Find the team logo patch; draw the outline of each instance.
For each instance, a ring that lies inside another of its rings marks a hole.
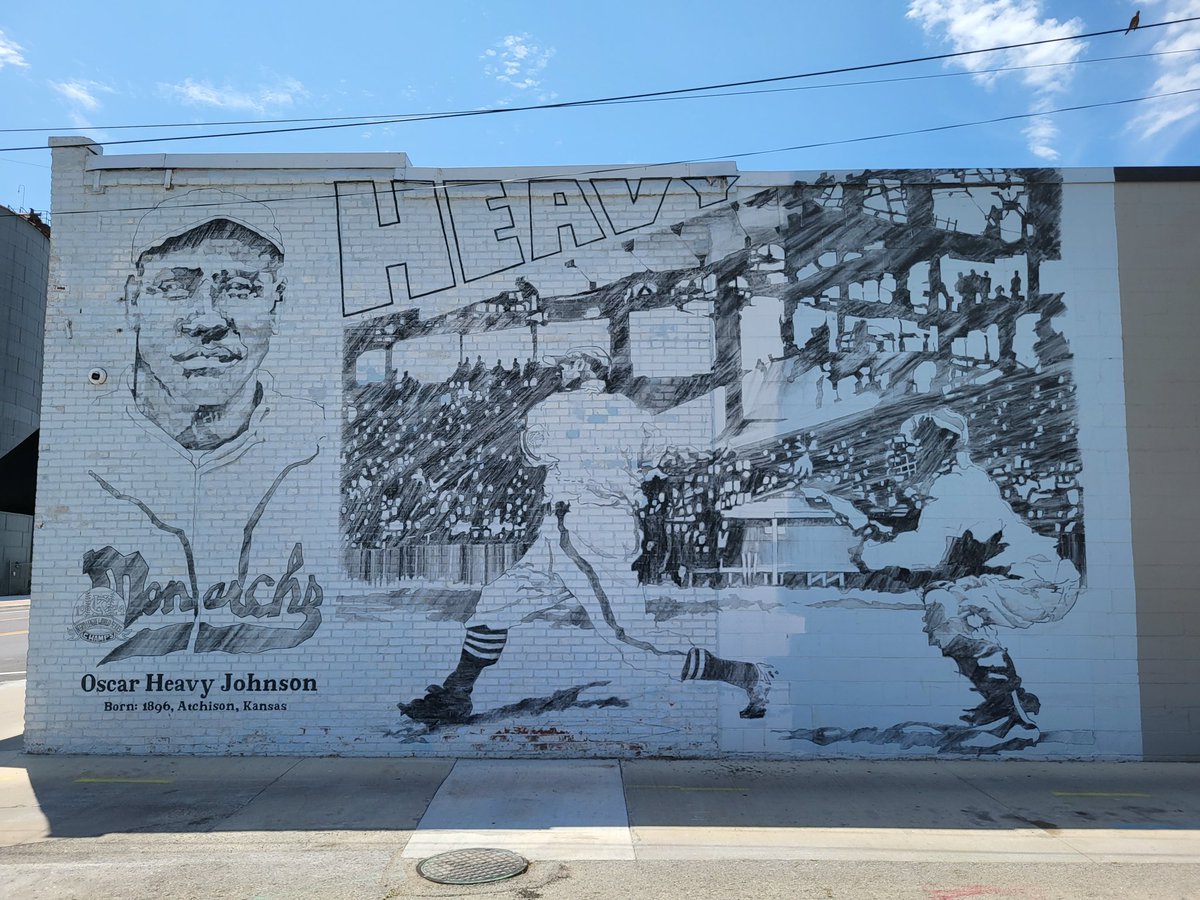
[[[79,638],[92,643],[105,643],[124,634],[125,628],[126,601],[120,594],[108,588],[96,587],[87,591],[78,598],[73,611],[72,637]]]

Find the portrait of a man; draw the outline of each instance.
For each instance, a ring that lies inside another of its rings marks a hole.
[[[305,507],[310,500],[296,484],[319,455],[324,429],[323,408],[304,399],[280,393],[265,366],[286,297],[283,242],[270,206],[229,192],[203,188],[172,197],[146,212],[135,229],[123,299],[132,337],[132,363],[116,388],[99,398],[95,410],[127,452],[97,462],[88,472],[93,488],[109,495],[104,514],[120,534],[141,533],[139,546],[92,549],[84,556],[84,571],[97,589],[126,590],[126,628],[144,626],[102,661],[180,651],[245,653],[294,646],[311,637],[320,623],[321,585],[306,567]]]
[[[244,431],[263,396],[257,375],[276,329],[277,309],[284,299],[286,283],[280,272],[284,258],[277,229],[257,209],[235,208],[231,215],[245,217],[246,223],[223,217],[202,222],[177,235],[169,233],[178,213],[188,212],[187,208],[159,206],[139,224],[134,244],[136,270],[126,284],[127,310],[137,338],[133,390],[139,410],[185,447],[196,450],[214,449]],[[156,238],[166,228],[169,236]]]

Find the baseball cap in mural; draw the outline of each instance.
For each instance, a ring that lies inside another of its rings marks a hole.
[[[135,265],[143,253],[160,245],[170,238],[179,236],[201,225],[221,219],[238,224],[262,236],[283,255],[283,242],[272,210],[265,204],[231,192],[205,187],[168,198],[143,215],[134,233],[131,251],[131,260]]]

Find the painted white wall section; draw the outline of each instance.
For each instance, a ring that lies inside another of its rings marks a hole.
[[[43,751],[588,756],[685,755],[1134,757],[1141,753],[1111,174],[1076,181],[1056,169],[855,172],[738,174],[728,166],[589,171],[389,169],[374,155],[313,163],[164,157],[152,168],[129,168],[68,140],[55,148],[55,210],[27,726],[28,747]]]

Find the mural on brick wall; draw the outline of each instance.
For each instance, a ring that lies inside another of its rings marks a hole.
[[[285,298],[284,247],[270,207],[227,192],[203,188],[166,200],[142,216],[134,234],[124,300],[129,327],[131,366],[95,404],[94,414],[115,452],[98,455],[88,470],[92,488],[108,499],[103,521],[117,533],[143,536],[131,546],[102,545],[103,533],[82,559],[82,573],[92,586],[77,599],[72,636],[105,646],[100,665],[132,657],[157,657],[177,653],[245,654],[294,647],[308,640],[322,624],[323,587],[306,570],[303,524],[306,501],[295,483],[320,452],[324,411],[313,403],[287,395],[264,368]]]
[[[915,612],[933,653],[949,658],[978,701],[956,721],[788,729],[777,736],[798,745],[865,744],[978,753],[1027,748],[1042,740],[1036,686],[1024,683],[1005,636],[1067,616],[1086,570],[1072,356],[1053,320],[1065,311],[1064,296],[1041,290],[1041,263],[1060,258],[1061,181],[1057,172],[1040,170],[872,171],[738,194],[727,179],[684,179],[700,198],[694,217],[641,230],[621,244],[627,275],[594,279],[587,246],[610,233],[619,240],[657,219],[669,179],[557,181],[547,188],[555,206],[573,209],[574,259],[564,247],[564,227],[529,235],[530,261],[557,255],[583,290],[541,290],[514,240],[511,287],[467,306],[429,315],[401,298],[427,297],[455,286],[452,247],[470,281],[469,252],[442,222],[439,193],[417,242],[447,266],[389,265],[385,300],[358,299],[344,288],[343,525],[346,575],[362,590],[340,605],[348,613],[403,608],[463,624],[461,649],[429,672],[425,693],[397,697],[399,732],[411,736],[511,718],[630,702],[612,679],[545,686],[545,693],[479,709],[474,694],[511,650],[513,630],[535,623],[576,631],[631,670],[676,682],[716,682],[738,702],[742,719],[763,719],[780,674],[764,659],[721,656],[696,621],[736,609],[830,608]],[[707,334],[709,353],[674,351],[671,334]],[[343,271],[365,242],[340,223]],[[372,227],[385,226],[379,195],[370,199]],[[450,353],[449,372],[424,362]],[[338,185],[341,211],[355,185]]]

